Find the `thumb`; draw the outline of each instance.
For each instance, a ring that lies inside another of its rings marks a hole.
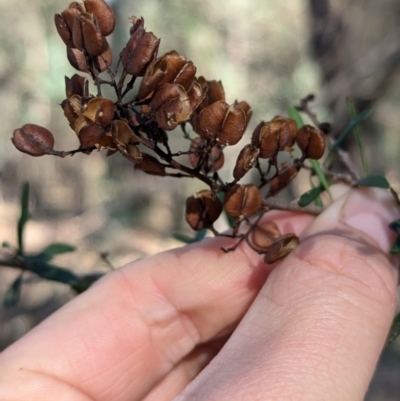
[[[301,244],[275,268],[246,315],[221,352],[187,389],[180,399],[189,400],[193,396],[198,400],[252,400],[257,399],[280,400],[362,400],[366,392],[388,332],[395,311],[396,301],[397,270],[394,266],[394,259],[387,254],[392,240],[388,224],[398,216],[398,210],[389,193],[380,189],[364,188],[350,191],[337,200],[315,219],[302,235]]]

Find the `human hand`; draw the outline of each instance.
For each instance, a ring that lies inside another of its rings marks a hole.
[[[244,245],[225,255],[219,248],[230,243],[224,238],[215,238],[134,262],[107,275],[86,292],[67,304],[0,355],[0,400],[61,401],[143,401],[192,400],[343,400],[350,401],[363,399],[387,335],[396,306],[397,267],[388,252],[393,237],[386,226],[399,215],[389,193],[376,189],[357,189],[342,196],[317,218],[308,215],[285,212],[267,213],[266,218],[275,220],[282,233],[294,232],[301,236],[301,244],[283,260],[270,266],[264,264],[261,257]]]

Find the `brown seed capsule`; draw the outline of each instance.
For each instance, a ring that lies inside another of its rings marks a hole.
[[[280,231],[277,225],[272,221],[263,221],[258,224],[251,233],[251,241],[253,246],[260,251],[266,251],[269,249],[276,239],[280,237],[281,235]]]
[[[74,74],[71,78],[65,77],[65,81],[66,93],[67,99],[74,95],[77,95],[81,97],[88,97],[89,93],[89,84],[88,80],[84,77],[77,74]]]
[[[264,257],[265,263],[269,264],[273,263],[289,254],[299,243],[299,238],[294,234],[285,234],[276,240],[270,247],[266,253]]]
[[[241,151],[238,156],[233,173],[235,180],[238,181],[253,167],[257,160],[260,151],[252,145],[248,143]]]
[[[202,110],[198,116],[196,129],[201,137],[208,140],[215,139],[219,141],[221,145],[234,145],[239,142],[243,135],[246,125],[246,120],[245,113],[241,110],[233,107],[222,101],[214,103]]]
[[[238,220],[244,218],[248,218],[252,216],[260,210],[262,203],[261,196],[259,190],[255,185],[251,184],[245,185],[236,185],[229,189],[226,194],[225,199],[224,206],[225,210],[233,219]]]
[[[22,152],[37,157],[42,156],[46,154],[51,154],[54,146],[54,139],[53,135],[50,131],[43,127],[33,124],[26,124],[21,128],[14,130],[13,135],[12,142],[17,149]]]
[[[203,92],[203,88],[198,81],[194,81],[192,86],[188,93],[188,95],[190,102],[191,107],[193,111],[197,109],[199,105],[203,100],[205,96],[205,93]]]
[[[111,49],[107,42],[106,43],[107,47],[106,48],[102,54],[94,58],[93,61],[94,66],[98,72],[102,72],[106,70],[112,64],[113,58],[112,50]]]
[[[135,169],[138,169],[150,175],[162,176],[166,176],[165,166],[156,158],[146,153],[142,152],[142,161],[139,163],[135,163]]]
[[[93,122],[89,122],[79,130],[79,140],[82,148],[87,149],[91,148],[94,146],[98,145],[101,140],[106,133],[103,127]]]
[[[115,16],[112,10],[104,0],[84,0],[84,4],[87,12],[95,15],[98,21],[98,23],[102,36],[107,36],[111,34],[114,30],[115,26]]]
[[[279,151],[291,151],[294,143],[296,132],[296,123],[290,119],[277,116],[269,122],[261,122],[255,129],[252,136],[252,145],[260,149],[260,158],[271,158],[276,156]]]
[[[154,117],[160,128],[168,131],[176,128],[181,123],[189,119],[192,111],[189,98],[185,90],[181,85],[173,84],[164,84],[154,95],[150,104],[150,108],[154,113]]]
[[[189,151],[190,151],[189,158],[191,165],[195,168],[199,167],[199,163],[201,163],[201,170],[207,174],[218,170],[223,167],[224,161],[224,156],[222,148],[218,145],[214,146],[209,152],[206,151],[207,147],[207,141],[197,136],[191,143]]]
[[[279,150],[291,151],[295,140],[297,130],[297,126],[296,122],[292,119],[279,116],[275,116],[270,122],[271,126],[271,130],[279,133]]]
[[[90,120],[104,127],[106,127],[110,125],[114,117],[115,111],[114,103],[110,99],[98,97],[91,99],[88,103],[83,115]]]
[[[240,109],[245,113],[246,119],[246,129],[247,127],[252,115],[252,111],[250,106],[246,101],[242,101],[238,102],[236,99],[233,105],[233,107],[236,109]]]
[[[143,158],[142,154],[137,146],[132,144],[128,144],[126,147],[118,146],[118,149],[123,156],[130,161],[135,164],[140,163],[143,159]]]
[[[89,73],[89,66],[88,68],[86,57],[83,52],[77,49],[73,48],[67,47],[67,58],[71,65],[73,67],[79,71],[87,73]]]
[[[126,122],[121,120],[117,120],[112,123],[112,131],[111,129],[113,139],[115,144],[119,150],[126,148],[130,144],[136,144],[140,143],[140,138],[134,133]]]
[[[72,38],[75,48],[86,52],[91,57],[95,57],[101,54],[107,46],[107,41],[101,34],[96,17],[88,13],[85,12],[81,13],[74,14],[74,20],[72,30]]]
[[[159,89],[163,85],[167,83],[180,85],[187,91],[189,91],[193,85],[195,78],[196,68],[191,61],[186,61],[188,60],[175,51],[173,50],[160,57],[150,64],[145,73],[141,83],[137,97],[140,101],[149,97],[155,91]]]
[[[210,190],[204,190],[186,199],[186,212],[185,214],[186,220],[192,229],[199,231],[205,228],[209,228],[219,217],[222,211],[222,205],[218,198],[214,196]]]
[[[296,176],[298,172],[297,168],[293,166],[283,165],[285,166],[281,166],[279,175],[278,175],[272,179],[270,185],[269,192],[271,195],[276,193],[278,192],[289,184],[291,180],[293,180]]]
[[[259,157],[264,158],[271,158],[276,156],[279,150],[279,144],[278,139],[276,133],[271,131],[269,123],[263,121],[258,124],[253,132],[252,137],[252,144],[255,148],[259,149]]]
[[[317,160],[323,156],[325,148],[324,138],[321,131],[309,125],[305,125],[297,131],[296,138],[296,142],[303,153],[305,157]]]
[[[121,62],[126,72],[131,75],[136,76],[143,76],[150,62],[156,57],[160,41],[153,33],[145,31],[143,18],[132,17],[133,29],[129,40],[121,54]]]

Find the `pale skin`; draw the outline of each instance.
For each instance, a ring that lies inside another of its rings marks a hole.
[[[400,214],[387,191],[375,189],[351,190],[340,197],[320,216],[282,212],[268,213],[266,218],[275,220],[282,232],[294,232],[301,236],[301,243],[289,256],[273,265],[264,265],[261,257],[244,245],[234,252],[223,254],[219,247],[229,244],[228,239],[215,238],[134,262],[104,277],[89,290],[66,305],[0,355],[0,401],[91,401],[244,400],[339,400],[354,401],[363,399],[385,342],[395,310],[398,275],[397,262],[388,252],[393,236],[386,226]]]

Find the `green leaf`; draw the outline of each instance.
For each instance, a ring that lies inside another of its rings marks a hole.
[[[399,196],[395,190],[394,190],[391,186],[390,191],[396,202],[400,207],[400,200]]]
[[[355,118],[350,121],[350,122],[344,130],[337,138],[330,148],[326,157],[327,159],[332,154],[347,137],[353,130],[357,125],[361,123],[366,117],[368,117],[372,110],[373,109],[366,109],[358,114]]]
[[[386,343],[386,346],[390,345],[400,334],[400,313],[398,313],[395,317],[392,324]]]
[[[68,244],[60,243],[53,243],[44,248],[42,251],[37,254],[33,255],[25,255],[25,257],[31,261],[39,263],[46,263],[52,260],[56,254],[57,255],[72,252],[76,250],[75,247]]]
[[[305,207],[318,198],[321,193],[324,192],[324,188],[320,186],[318,187],[312,188],[312,189],[303,194],[300,198],[297,204],[301,207]]]
[[[24,229],[26,224],[29,219],[29,183],[25,182],[23,185],[22,190],[20,201],[21,208],[21,212],[20,217],[18,221],[17,228],[18,241],[19,253],[22,254],[24,250],[23,237]]]
[[[389,227],[390,229],[398,234],[400,234],[400,219],[396,219],[398,220],[392,221],[389,225]]]
[[[177,233],[173,234],[173,237],[178,240],[184,243],[189,244],[195,243],[200,241],[205,238],[205,237],[207,233],[207,229],[204,229],[197,232],[196,233],[195,237],[193,238],[183,234]]]
[[[5,308],[9,308],[13,307],[18,303],[20,296],[22,283],[22,279],[23,273],[21,273],[8,289],[5,294],[3,301],[3,305]]]
[[[329,185],[327,180],[318,160],[309,159],[312,167],[320,182],[322,186],[327,192],[329,196],[331,199],[332,201],[332,197],[329,190]]]
[[[400,236],[398,236],[393,243],[391,247],[390,252],[392,254],[396,254],[400,253]]]
[[[295,121],[297,125],[297,129],[300,129],[304,124],[303,120],[299,112],[293,104],[289,104],[287,108],[287,112],[289,117]]]
[[[363,144],[361,136],[361,131],[359,125],[357,125],[354,129],[355,138],[360,156],[363,175],[367,175],[368,173],[367,161],[366,160]],[[350,98],[346,98],[346,102],[348,110],[350,115],[353,120],[357,117],[357,112],[354,104]]]
[[[11,244],[7,241],[3,241],[2,246],[2,248],[10,248],[11,246]]]
[[[369,175],[358,180],[355,184],[355,186],[375,187],[387,189],[390,189],[390,185],[386,178],[384,176],[378,175]]]

